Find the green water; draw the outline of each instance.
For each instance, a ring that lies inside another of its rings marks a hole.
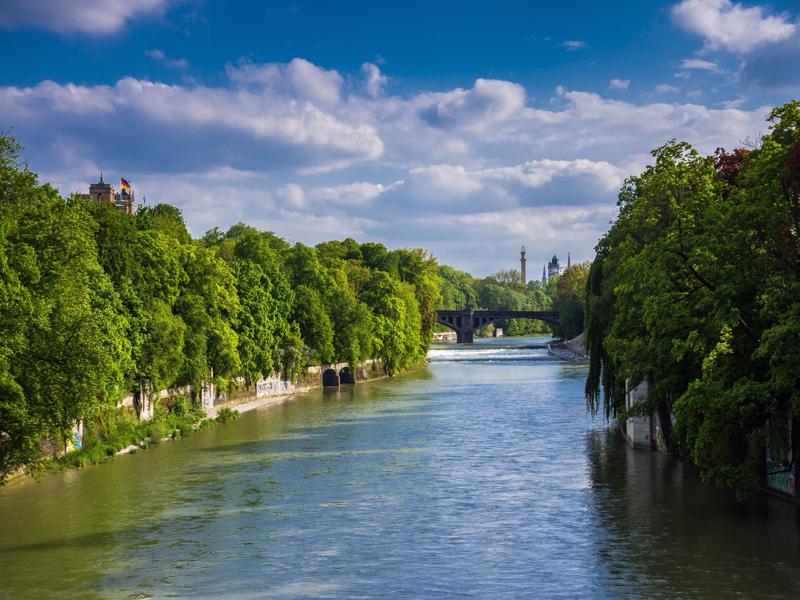
[[[436,347],[429,368],[416,374],[331,393],[315,392],[279,406],[246,413],[236,421],[94,467],[50,474],[0,489],[0,598],[283,598],[334,597],[619,598],[800,598],[800,517],[791,505],[763,496],[742,504],[726,493],[703,486],[691,470],[659,454],[630,450],[616,430],[586,416],[582,394],[585,369],[553,361],[542,350],[500,347],[493,340],[470,348]]]

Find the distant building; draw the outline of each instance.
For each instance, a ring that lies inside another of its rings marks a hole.
[[[520,255],[521,255],[520,260],[521,284],[524,288],[526,285],[526,250],[524,244],[521,248]]]
[[[101,172],[99,182],[90,185],[88,194],[81,194],[82,197],[97,204],[113,204],[118,209],[129,214],[135,214],[135,196],[133,191],[124,179],[121,180],[122,188],[120,192],[116,192],[112,185],[104,182],[103,176]]]
[[[560,275],[563,269],[560,264],[558,256],[554,254],[552,258],[547,265],[547,269],[548,279],[554,276]]]
[[[564,270],[560,263],[558,256],[554,254],[551,260],[543,265],[542,278],[542,283],[547,284],[548,280],[554,276],[557,276],[562,274]],[[568,252],[568,259],[567,268],[571,267],[571,257]]]

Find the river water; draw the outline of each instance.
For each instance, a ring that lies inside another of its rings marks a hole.
[[[630,450],[617,430],[587,416],[583,398],[585,368],[550,360],[544,350],[523,348],[534,339],[484,341],[472,347],[434,346],[429,367],[415,374],[330,392],[309,393],[282,405],[246,413],[236,421],[94,467],[46,475],[0,489],[0,598],[215,598],[399,597],[800,598],[800,518],[792,505],[762,496],[741,504],[728,494],[702,485],[692,470],[660,454]]]

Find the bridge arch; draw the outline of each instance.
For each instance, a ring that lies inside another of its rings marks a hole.
[[[553,324],[559,324],[559,313],[555,311],[527,311],[497,310],[475,311],[468,304],[466,308],[461,310],[443,310],[437,311],[437,322],[455,331],[458,343],[473,343],[475,331],[497,321],[509,319],[537,319]]]

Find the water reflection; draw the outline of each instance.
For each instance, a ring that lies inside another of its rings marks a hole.
[[[515,341],[501,340],[470,348],[436,347],[430,368],[414,375],[333,392],[309,394],[293,402],[244,415],[235,422],[96,467],[57,474],[0,491],[0,598],[132,598],[137,597],[228,598],[467,596],[474,597],[796,597],[799,529],[793,507],[762,497],[745,504],[701,484],[694,473],[663,455],[630,451],[619,434],[586,416],[582,392],[585,369],[553,361],[544,350],[512,347]]]
[[[612,429],[590,429],[585,436],[592,482],[593,512],[597,520],[596,553],[603,563],[603,588],[612,596],[633,595],[707,598],[736,596],[790,598],[797,597],[800,584],[800,547],[800,527],[795,509],[787,503],[767,496],[759,496],[740,503],[731,494],[703,485],[694,469],[659,453],[635,451],[628,447],[619,431]]]

